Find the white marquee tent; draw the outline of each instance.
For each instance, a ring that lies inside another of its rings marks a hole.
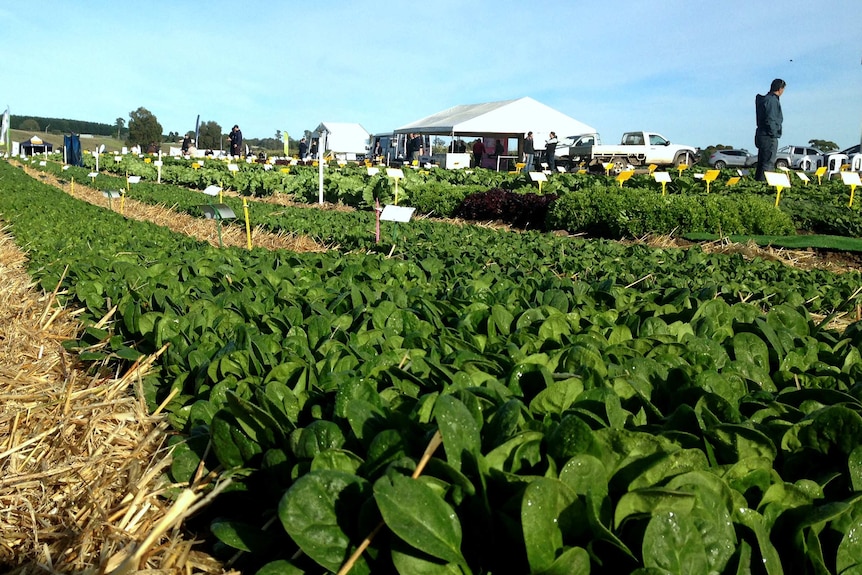
[[[559,138],[595,132],[594,128],[529,97],[523,97],[518,99],[478,104],[462,105],[453,107],[396,129],[395,133],[413,133],[473,138],[483,136],[491,136],[522,139],[527,132],[532,131],[537,146],[541,146],[550,131],[554,131]]]

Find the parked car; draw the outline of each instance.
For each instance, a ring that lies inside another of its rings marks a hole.
[[[757,156],[750,154],[747,150],[741,149],[724,149],[714,151],[710,156],[708,160],[708,165],[717,169],[722,169],[728,167],[747,167],[756,164]]]
[[[797,169],[802,169],[806,171],[813,170],[825,164],[825,154],[819,149],[807,146],[791,146],[783,146],[778,151],[775,165],[776,169],[784,169],[788,168]]]

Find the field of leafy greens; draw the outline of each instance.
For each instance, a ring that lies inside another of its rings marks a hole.
[[[697,574],[862,573],[862,322],[841,331],[827,327],[830,315],[857,309],[862,275],[790,268],[775,262],[687,250],[657,249],[532,232],[519,233],[417,220],[396,230],[384,222],[384,243],[375,244],[372,211],[344,213],[250,202],[253,221],[273,230],[300,231],[340,247],[322,255],[214,248],[101,207],[81,203],[4,162],[0,164],[0,218],[30,255],[30,273],[47,291],[60,283],[70,304],[84,307],[85,333],[67,346],[95,365],[127,363],[170,344],[143,387],[152,409],[174,393],[167,406],[175,432],[171,482],[191,482],[199,466],[233,482],[197,520],[211,532],[215,554],[246,552],[234,567],[262,575],[337,572],[366,537],[376,535],[349,572],[420,574],[584,573]],[[179,186],[153,183],[130,188],[129,195],[199,216],[201,193]],[[94,184],[124,188],[125,179],[99,175]],[[92,325],[117,305],[116,321],[103,329]],[[419,460],[438,435],[443,441],[426,462]],[[484,184],[484,189],[507,187],[503,180]]]
[[[663,195],[661,185],[647,174],[636,174],[621,187],[613,178],[602,175],[569,173],[556,174],[539,190],[526,174],[501,173],[484,169],[470,170],[406,170],[399,184],[399,202],[417,208],[418,213],[445,217],[458,216],[481,220],[500,220],[528,229],[559,229],[613,239],[639,237],[645,234],[791,235],[798,230],[808,234],[862,237],[862,208],[858,201],[848,207],[850,189],[838,179],[804,182],[792,176],[791,187],[782,191],[779,209],[774,209],[776,190],[747,178],[731,185],[735,171],[725,170],[709,189],[693,170],[675,174]],[[232,173],[224,161],[208,159],[192,163],[182,158],[165,158],[160,181],[198,190],[216,184],[245,196],[263,197],[277,194],[301,203],[318,202],[318,169],[311,166],[275,166],[241,162]],[[382,171],[369,177],[366,167],[350,164],[326,168],[324,201],[365,209],[375,206],[375,199],[391,204],[395,199],[395,182]],[[157,180],[157,172],[149,158],[125,155],[118,161],[103,160],[101,167],[118,175],[139,175],[149,182]],[[474,202],[465,210],[462,202],[473,193],[495,191],[488,201]],[[87,169],[95,168],[94,156],[84,156]],[[553,206],[543,196],[554,196]]]

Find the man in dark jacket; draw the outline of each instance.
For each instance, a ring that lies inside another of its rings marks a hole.
[[[755,145],[758,150],[758,156],[755,176],[755,180],[765,181],[765,171],[773,170],[777,156],[778,140],[782,134],[783,116],[780,103],[780,97],[784,91],[786,84],[782,79],[776,79],[772,81],[769,94],[756,96],[756,115],[757,127],[755,137]]]
[[[238,157],[241,156],[242,150],[242,134],[238,125],[234,125],[229,135],[230,149],[230,155]]]

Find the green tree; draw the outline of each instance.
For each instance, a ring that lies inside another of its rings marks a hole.
[[[117,129],[117,139],[120,139],[122,130],[125,126],[125,122],[124,118],[120,117],[118,117],[115,121],[115,125],[114,125]]]
[[[153,145],[158,146],[162,140],[162,127],[155,116],[150,111],[143,107],[139,107],[137,110],[130,112],[130,120],[128,124],[128,135],[127,142],[130,146],[139,145],[144,151]]]
[[[180,139],[179,135],[180,134],[175,131],[170,131],[172,132],[169,132],[164,141],[169,142],[175,142],[179,140]]]
[[[819,139],[812,139],[808,142],[811,146],[815,147],[824,152],[829,152],[834,151],[839,149],[838,145],[832,141]]]
[[[19,129],[23,131],[32,132],[39,132],[40,128],[39,123],[34,119],[29,118],[21,122]]]
[[[276,130],[275,136],[275,140],[279,142],[282,142],[282,134],[280,130]]]
[[[221,149],[222,139],[222,128],[216,121],[204,121],[199,127],[199,132],[198,141],[196,144],[197,149]]]

